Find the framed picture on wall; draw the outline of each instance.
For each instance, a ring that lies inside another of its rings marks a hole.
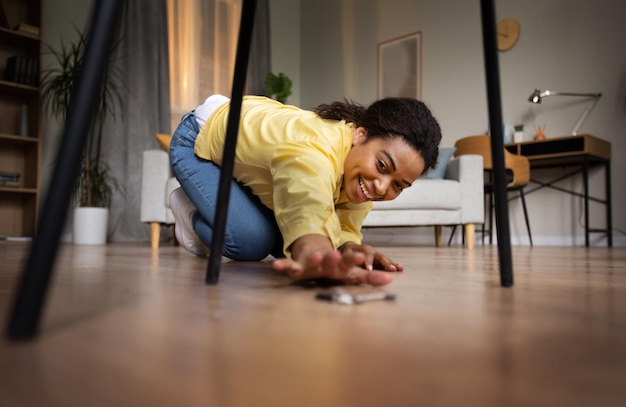
[[[378,44],[378,98],[393,97],[407,97],[420,99],[421,95],[421,32],[417,32],[382,42]]]

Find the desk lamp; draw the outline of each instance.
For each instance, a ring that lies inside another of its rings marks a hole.
[[[546,90],[535,89],[533,93],[530,96],[528,100],[533,103],[540,104],[543,98],[549,96],[568,96],[585,97],[592,98],[591,102],[585,110],[582,115],[578,120],[570,134],[572,136],[576,136],[579,128],[582,124],[592,109],[598,101],[602,94],[603,93],[580,93],[562,92]]]

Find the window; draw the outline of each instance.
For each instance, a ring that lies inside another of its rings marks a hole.
[[[170,84],[170,96],[172,131],[176,128],[182,115],[198,106],[209,94],[220,93],[230,97],[241,10],[241,0],[168,0],[168,13]]]

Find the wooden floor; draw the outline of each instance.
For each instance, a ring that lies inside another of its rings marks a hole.
[[[207,262],[172,246],[154,252],[146,245],[111,244],[106,246],[62,246],[38,339],[24,343],[0,342],[0,406],[152,406],[547,406],[624,406],[626,402],[626,248],[594,248],[514,247],[515,287],[499,287],[497,248],[477,245],[472,252],[458,247],[388,247],[383,250],[406,266],[391,285],[381,290],[398,294],[396,300],[347,305],[316,301],[315,294],[327,288],[299,286],[270,269],[269,263],[223,263],[220,284],[207,287],[203,281]],[[0,244],[0,308],[4,329],[14,291],[28,245],[4,242]]]

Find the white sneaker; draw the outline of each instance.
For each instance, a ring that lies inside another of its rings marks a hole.
[[[181,188],[178,188],[171,193],[169,198],[170,206],[174,216],[175,222],[175,236],[179,243],[188,251],[198,256],[207,256],[210,252],[209,248],[204,244],[194,230],[192,224],[192,217],[197,211],[197,209]]]

